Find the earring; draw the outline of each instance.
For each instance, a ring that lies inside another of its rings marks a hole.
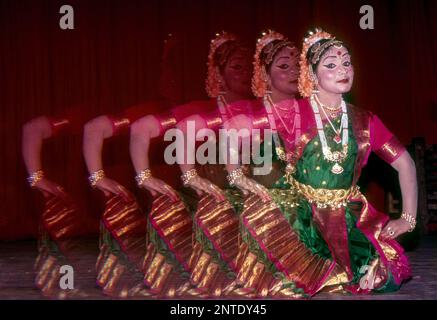
[[[269,82],[268,81],[268,77],[267,73],[265,69],[265,67],[263,67],[261,72],[261,76],[262,80],[264,83],[264,95],[271,95],[272,93]]]
[[[263,80],[265,89],[265,93],[263,94],[267,95],[271,95],[272,93],[270,85],[268,82],[268,80],[266,76],[263,76]]]
[[[219,68],[216,65],[215,72],[215,76],[217,80],[218,89],[219,93],[219,95],[225,95],[226,93],[225,86],[224,88],[223,81]]]
[[[219,95],[225,95],[226,93],[226,91],[223,86],[222,80],[219,77],[218,82],[218,87]]]
[[[310,76],[313,86],[312,90],[312,94],[316,94],[319,93],[318,86],[318,80],[311,67],[310,70]]]
[[[272,93],[270,86],[266,81],[265,86],[265,95],[271,95]]]
[[[319,93],[318,86],[318,82],[317,80],[313,80],[313,87],[312,92],[313,94],[317,94]]]

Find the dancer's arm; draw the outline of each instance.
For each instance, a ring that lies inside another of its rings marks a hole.
[[[235,185],[238,188],[246,195],[250,192],[259,195],[263,201],[267,201],[271,200],[268,190],[262,185],[258,183],[254,180],[246,176],[243,171],[240,164],[227,163],[226,168],[228,172],[228,180],[231,185]],[[259,123],[254,118],[246,115],[239,115],[232,118],[224,124],[224,128],[229,130],[232,129],[239,131],[246,128],[250,134],[254,128],[259,129],[256,124]],[[237,149],[233,149],[231,145],[228,146],[230,155],[233,156],[242,156],[242,145],[248,141],[250,142],[252,137],[251,135],[248,137],[244,137],[239,141]]]
[[[189,163],[188,156],[190,153],[195,161],[195,141],[189,141],[190,132],[194,130],[194,134],[198,132],[200,129],[207,128],[213,128],[208,124],[208,120],[206,116],[196,115],[192,115],[178,122],[177,128],[183,132],[184,140],[178,139],[178,149],[184,150],[184,155],[177,154],[178,159],[177,159],[181,169],[184,185],[188,186],[194,189],[198,195],[200,195],[205,192],[215,197],[217,201],[221,201],[225,200],[225,196],[222,190],[212,182],[197,175],[194,163]],[[195,136],[190,138],[195,138]]]
[[[395,136],[389,131],[378,117],[374,115],[371,119],[370,132],[372,150],[382,159],[391,165],[398,172],[400,185],[402,196],[402,204],[403,212],[415,219],[417,214],[417,197],[418,199],[417,183],[416,168],[413,160],[405,148]],[[389,221],[381,233],[381,237],[386,238],[395,238],[404,233],[410,230],[411,224],[406,219],[402,217],[398,219]]]
[[[128,201],[132,197],[126,188],[125,188],[117,182],[105,176],[102,161],[102,152],[104,140],[111,137],[119,130],[129,125],[129,121],[125,119],[114,120],[108,116],[104,115],[93,119],[85,124],[83,138],[83,152],[87,168],[91,178],[91,184],[102,192],[107,196],[114,194],[123,196]]]
[[[417,213],[418,192],[416,170],[415,164],[409,153],[405,151],[404,153],[392,163],[392,167],[396,169],[398,173],[400,186],[402,197],[402,204],[403,212],[406,212],[416,219]],[[389,222],[382,232],[382,236],[394,238],[406,232],[410,229],[410,224],[405,219],[401,218]],[[390,236],[387,229],[391,227],[395,235]]]
[[[41,116],[30,121],[24,124],[22,134],[22,153],[25,165],[30,178],[29,182],[31,186],[41,191],[44,196],[54,195],[65,198],[66,194],[61,186],[50,180],[45,177],[41,160],[41,152],[44,140],[52,137],[57,130],[62,126],[68,124],[67,120],[54,121],[45,116]]]
[[[179,200],[179,198],[175,190],[163,181],[152,176],[149,161],[149,152],[151,139],[161,136],[163,134],[162,123],[167,122],[175,123],[176,120],[168,118],[163,119],[152,115],[148,115],[134,122],[131,127],[130,136],[130,151],[131,159],[137,175],[137,180],[138,186],[148,189],[153,196],[155,196],[159,193],[168,195],[173,201]]]

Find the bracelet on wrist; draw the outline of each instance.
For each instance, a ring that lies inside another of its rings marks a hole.
[[[90,184],[94,189],[99,181],[105,177],[105,175],[104,170],[100,169],[92,173],[88,178]]]
[[[135,179],[139,188],[144,182],[144,181],[152,177],[152,174],[150,169],[145,169],[141,171],[135,176]]]
[[[42,170],[38,170],[29,175],[29,177],[27,179],[28,182],[31,188],[35,187],[36,183],[41,180],[44,176],[44,172]]]
[[[182,174],[181,177],[182,181],[184,186],[188,185],[191,179],[192,179],[198,175],[196,169],[190,169]]]
[[[410,230],[409,228],[408,232],[412,232],[415,229],[416,225],[416,218],[414,216],[407,212],[403,211],[401,215],[401,218],[408,222],[410,225]]]
[[[233,170],[227,175],[227,179],[229,183],[231,186],[235,185],[235,182],[244,175],[243,170],[240,168],[238,168]]]

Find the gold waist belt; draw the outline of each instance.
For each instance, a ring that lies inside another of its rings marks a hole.
[[[287,174],[287,179],[288,183],[300,194],[308,200],[308,202],[316,204],[318,208],[338,208],[346,206],[350,197],[357,197],[360,193],[359,186],[355,185],[348,189],[334,189],[314,188],[311,186],[298,182],[291,174]]]

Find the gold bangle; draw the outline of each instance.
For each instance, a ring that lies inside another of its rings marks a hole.
[[[93,188],[96,187],[96,186],[98,182],[99,181],[105,177],[105,175],[104,170],[100,169],[92,173],[88,178],[90,184]]]
[[[152,177],[151,170],[149,169],[145,169],[136,175],[135,179],[139,188],[144,182],[144,181]]]
[[[244,174],[240,166],[239,168],[233,170],[227,175],[227,179],[229,183],[229,185],[233,186],[237,180],[237,179],[241,178]]]
[[[403,211],[402,210],[401,218],[407,221],[410,225],[410,230],[409,228],[408,232],[412,232],[415,229],[416,225],[416,218],[411,214],[407,212]]]
[[[30,187],[35,187],[36,183],[41,180],[44,176],[44,172],[42,170],[38,170],[34,172],[27,178],[28,184],[29,182]]]
[[[181,177],[182,181],[184,186],[188,185],[191,179],[198,175],[196,169],[190,169],[182,174]]]

